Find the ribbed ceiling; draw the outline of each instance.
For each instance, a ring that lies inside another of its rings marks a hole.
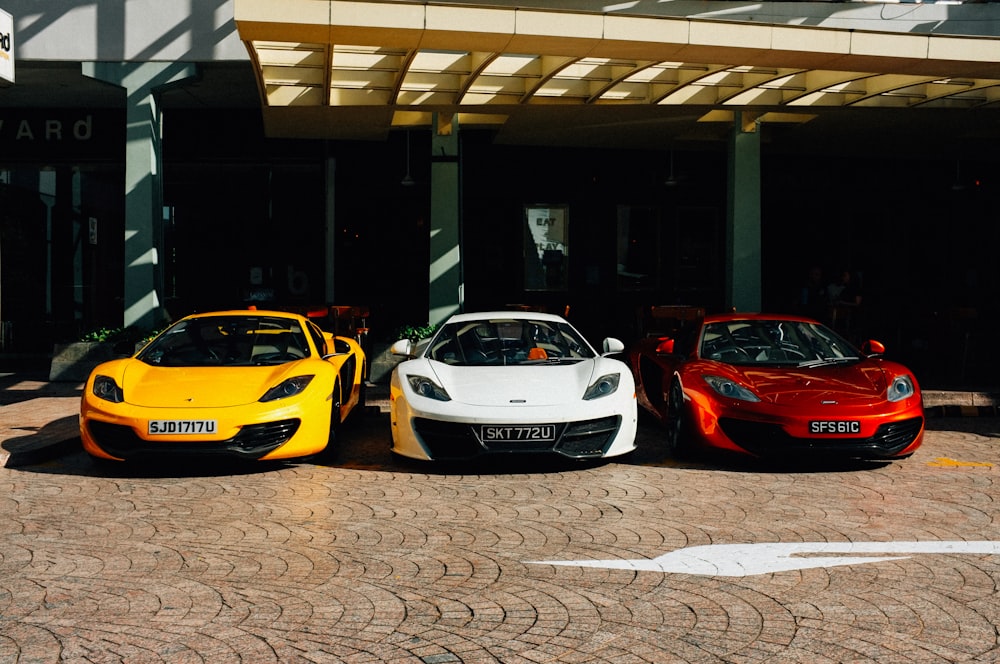
[[[390,125],[424,123],[435,112],[464,114],[480,123],[502,123],[519,109],[542,106],[694,108],[706,120],[730,118],[751,112],[756,121],[806,121],[822,109],[852,107],[975,108],[1000,101],[1000,40],[978,37],[866,33],[850,30],[502,8],[341,0],[237,0],[236,22],[255,64],[266,118],[279,119],[281,109],[304,111],[287,117],[320,120],[317,109],[353,109],[353,115],[334,115],[313,125],[319,134],[363,118]]]

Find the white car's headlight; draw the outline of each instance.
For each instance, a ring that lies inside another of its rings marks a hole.
[[[114,403],[120,403],[124,401],[123,391],[113,378],[98,374],[95,378],[92,391],[95,396],[101,399]]]
[[[609,395],[615,392],[618,388],[620,380],[620,375],[616,373],[604,375],[599,378],[592,384],[587,389],[583,397],[584,400],[591,400]]]
[[[703,378],[719,395],[729,398],[759,403],[760,399],[748,389],[730,379],[712,375],[704,375]]]
[[[411,389],[417,394],[432,399],[440,401],[449,401],[452,399],[445,389],[429,378],[419,375],[408,375],[407,379]]]
[[[899,376],[894,379],[887,392],[887,397],[890,402],[897,402],[915,395],[915,389],[912,381],[909,376]]]
[[[287,379],[278,385],[270,389],[261,397],[260,402],[268,402],[290,397],[299,394],[306,388],[313,378],[313,375],[307,375],[294,377]]]

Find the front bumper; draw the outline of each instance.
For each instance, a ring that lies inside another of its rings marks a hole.
[[[141,456],[177,456],[198,455],[225,456],[250,460],[260,459],[289,442],[302,425],[298,418],[274,422],[254,424],[241,428],[235,436],[222,440],[152,441],[141,438],[132,426],[90,420],[84,424],[89,438],[102,450],[114,458],[129,459]]]
[[[886,460],[908,455],[920,445],[924,428],[924,417],[915,417],[907,419],[880,424],[871,435],[860,437],[815,437],[805,438],[792,436],[782,427],[776,424],[728,418],[719,419],[719,425],[723,433],[740,447],[754,455],[769,458],[794,455],[827,456],[872,460]]]
[[[467,459],[486,454],[507,453],[554,453],[573,458],[600,458],[607,454],[622,428],[622,416],[610,416],[598,419],[555,424],[555,441],[486,441],[479,433],[482,425],[442,421],[425,418],[415,418],[412,423],[414,432],[431,459]]]
[[[549,453],[580,459],[611,457],[634,451],[637,423],[637,406],[633,392],[599,400],[548,406],[475,407],[451,402],[440,402],[413,395],[413,404],[394,386],[391,400],[392,451],[402,456],[423,460],[446,459],[468,459],[486,455],[532,453]],[[550,441],[530,440],[507,441],[483,440],[482,427],[491,425],[504,426],[553,426],[556,432]]]
[[[293,399],[268,405],[258,403],[227,407],[198,409],[186,408],[156,408],[140,407],[125,403],[108,403],[87,394],[82,402],[80,421],[81,438],[85,451],[96,457],[121,460],[145,456],[172,456],[207,455],[246,459],[277,459],[305,457],[323,451],[329,439],[332,402],[321,393],[305,398]],[[149,420],[209,420],[217,422],[217,433],[205,435],[153,435],[148,433]]]

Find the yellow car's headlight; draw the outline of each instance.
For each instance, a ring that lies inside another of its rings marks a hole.
[[[290,378],[270,389],[260,398],[259,402],[268,402],[290,397],[294,396],[304,391],[314,377],[314,375],[304,375]]]
[[[95,378],[92,390],[93,394],[100,399],[115,403],[120,403],[124,401],[124,396],[123,391],[116,381],[111,377],[103,375],[98,375]]]

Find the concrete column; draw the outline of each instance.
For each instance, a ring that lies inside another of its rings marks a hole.
[[[441,114],[435,116],[431,148],[431,186],[429,296],[429,324],[443,323],[449,316],[462,310],[464,302],[464,284],[462,270],[460,208],[460,170],[457,116]]]
[[[738,114],[730,137],[728,153],[728,190],[726,236],[726,273],[725,296],[726,307],[742,312],[760,311],[762,304],[762,286],[760,144],[759,123],[743,114]]]
[[[127,128],[125,152],[125,167],[124,300],[123,325],[151,329],[162,323],[161,307],[163,290],[162,271],[158,259],[161,248],[162,196],[161,112],[157,92],[163,86],[196,75],[195,65],[180,63],[130,63],[92,62],[83,64],[83,73],[93,78],[124,87],[127,92]]]

